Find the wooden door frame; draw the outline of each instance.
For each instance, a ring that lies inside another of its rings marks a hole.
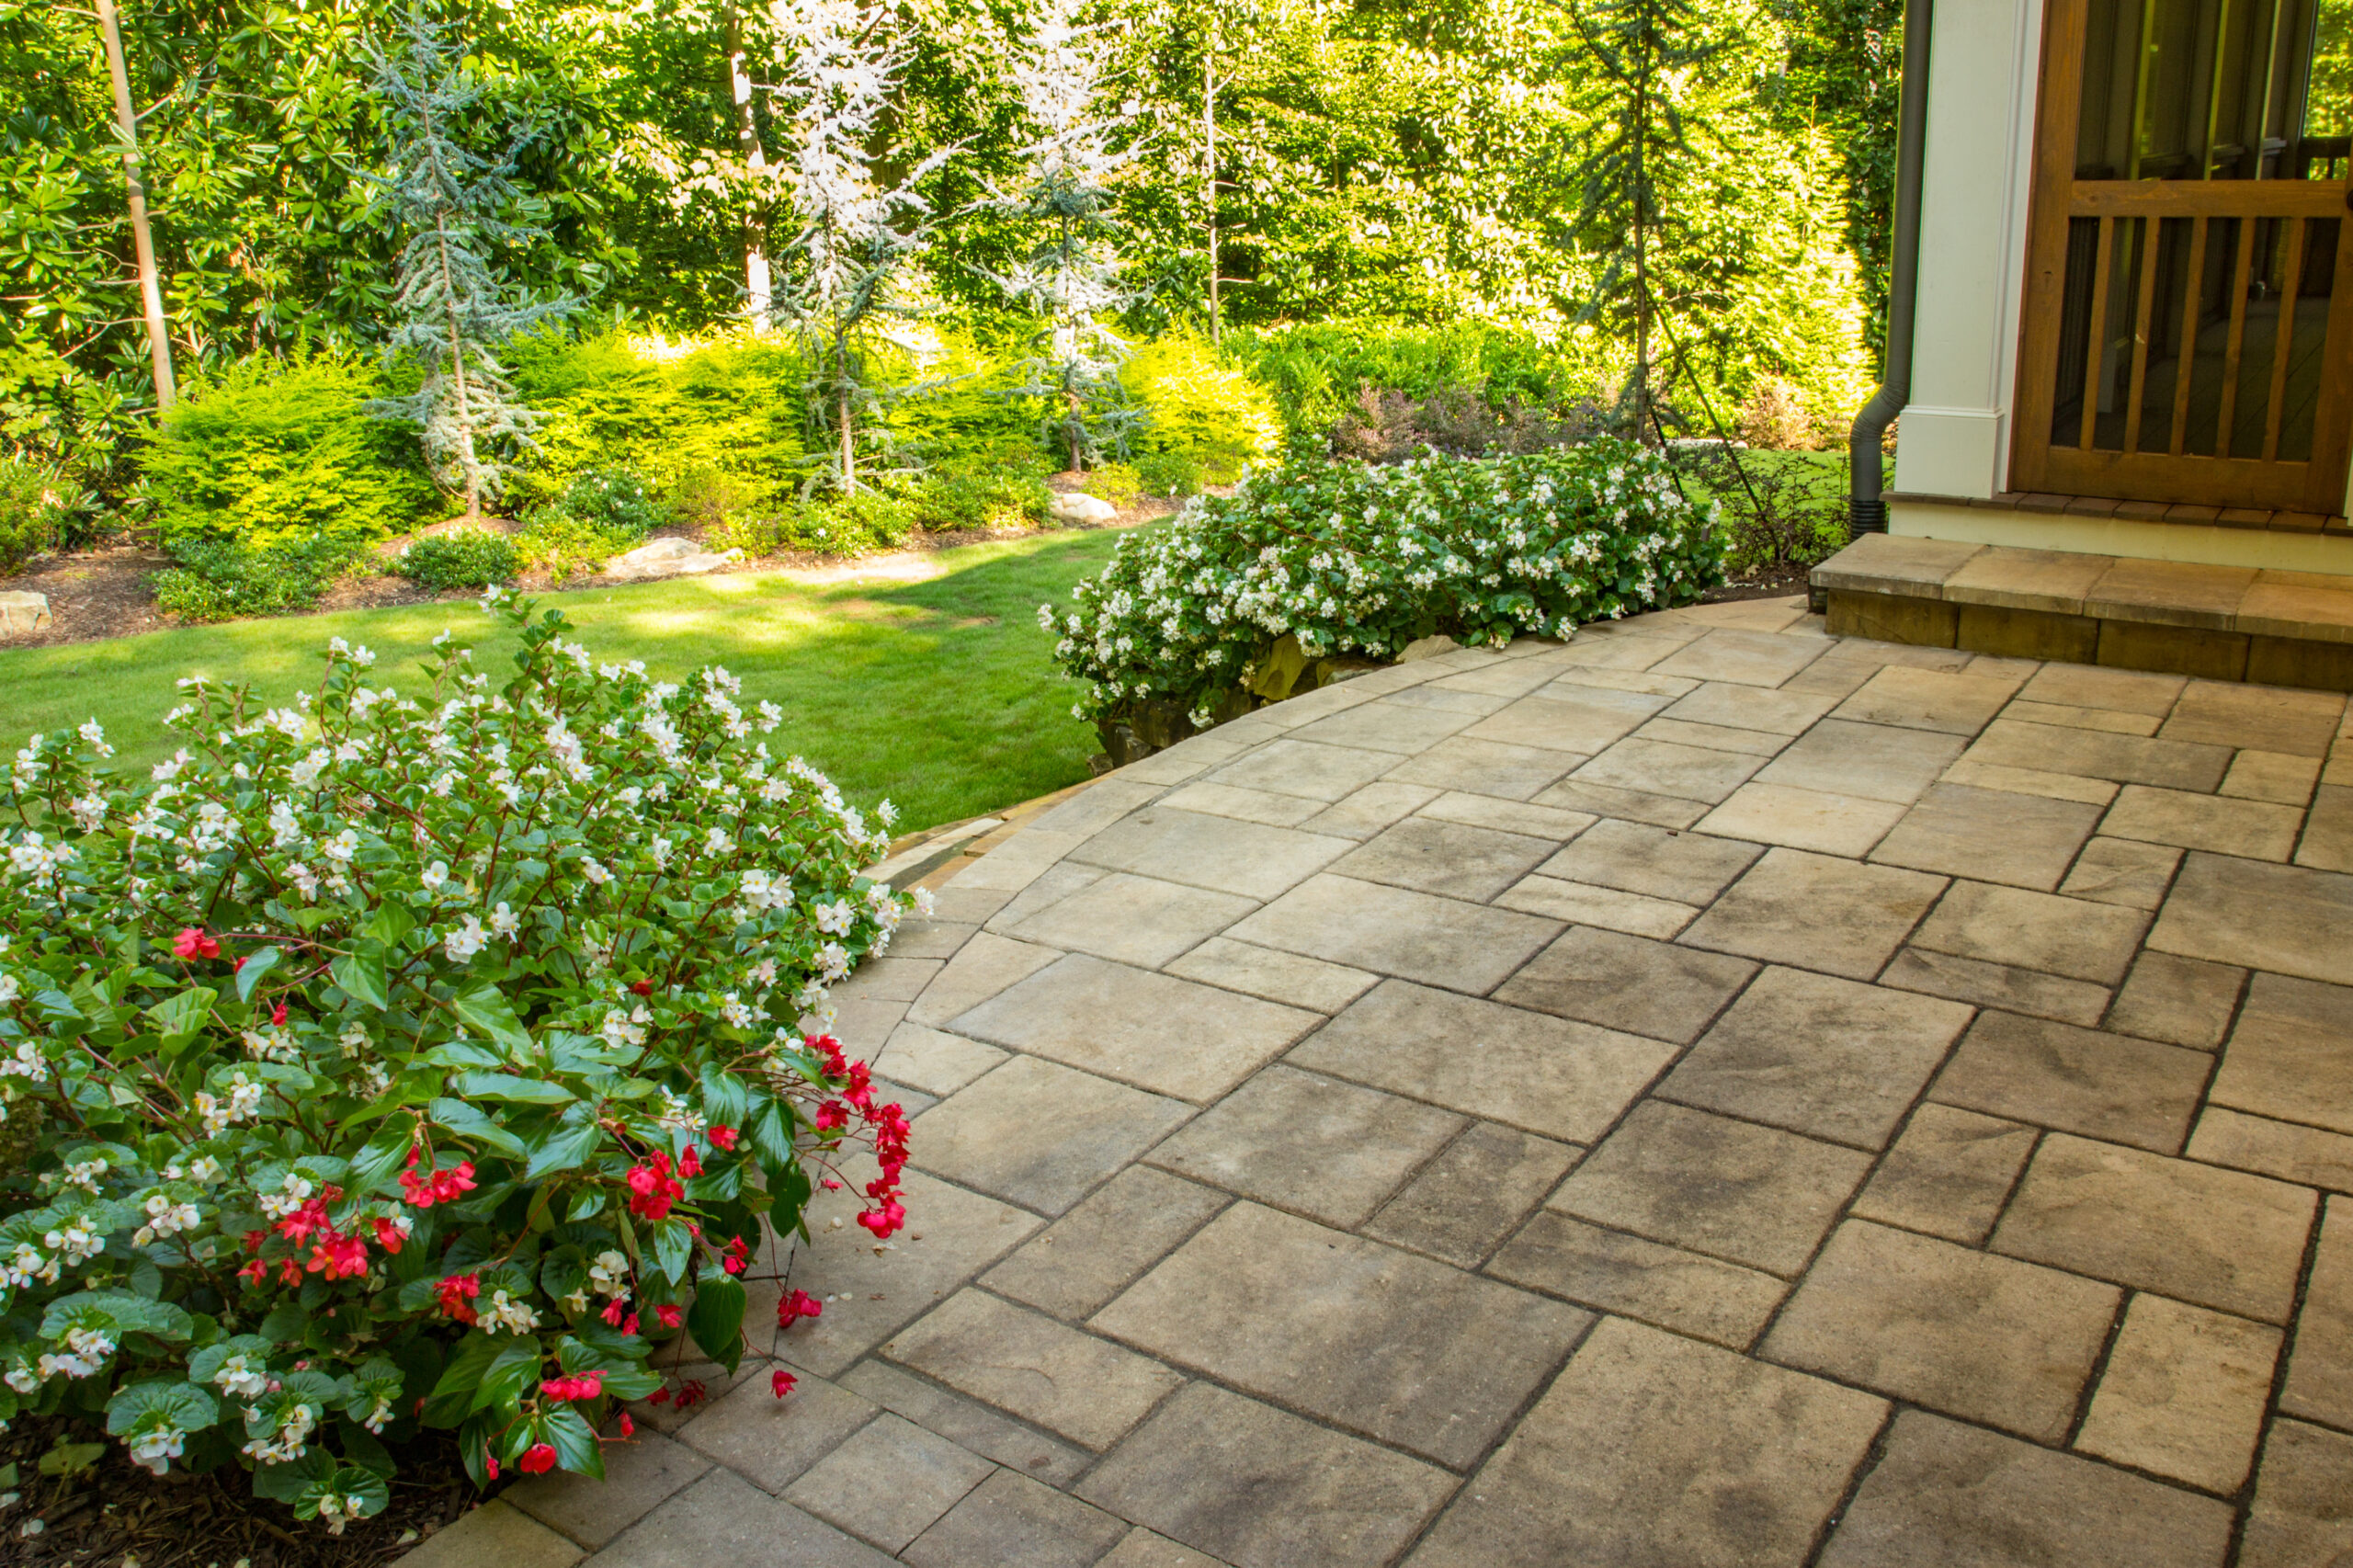
[[[2353,182],[2270,181],[2101,181],[2094,210],[2120,217],[2162,218],[2184,198],[2165,186],[2232,186],[2254,210],[2337,219],[2339,224],[2328,332],[2323,349],[2312,452],[2296,494],[2267,502],[2257,498],[2281,485],[2287,463],[2226,457],[2188,457],[2054,447],[2051,442],[2067,273],[2069,225],[2075,201],[2075,170],[2088,0],[2047,0],[2033,130],[2027,258],[2021,299],[2008,489],[2018,492],[2052,492],[2221,506],[2256,506],[2334,515],[2347,506],[2348,459],[2353,459]],[[2151,486],[2115,474],[2123,464],[2142,464],[2159,455],[2177,468],[2166,478],[2165,495],[2121,494]],[[2085,395],[2093,397],[2099,344],[2095,340]],[[2341,188],[2343,204],[2313,211]],[[2104,321],[2092,322],[2095,338],[2106,332]]]

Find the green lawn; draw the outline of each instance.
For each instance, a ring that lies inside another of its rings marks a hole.
[[[902,830],[967,817],[1049,792],[1086,778],[1086,756],[1101,748],[1092,728],[1069,715],[1075,687],[1051,666],[1050,639],[1037,628],[1034,610],[1107,562],[1119,535],[1086,531],[961,548],[938,556],[946,574],[921,583],[801,586],[779,576],[681,580],[653,585],[545,595],[542,605],[561,607],[599,660],[643,659],[655,675],[676,680],[706,663],[723,664],[744,680],[744,703],[773,699],[790,715],[770,747],[808,757],[861,806],[887,796],[902,809]],[[12,753],[23,734],[98,719],[128,764],[144,765],[168,753],[175,739],[157,721],[177,700],[174,682],[185,674],[253,682],[258,694],[277,703],[316,676],[316,653],[335,634],[376,651],[378,676],[402,689],[418,687],[415,658],[448,626],[486,660],[502,659],[512,640],[470,603],[451,602],[177,630],[107,642],[0,652],[0,736]]]

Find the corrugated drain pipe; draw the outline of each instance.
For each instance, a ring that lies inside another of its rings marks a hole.
[[[1913,359],[1933,0],[1906,0],[1894,216],[1883,382],[1855,420],[1850,436],[1849,537],[1886,532],[1888,515],[1883,492],[1883,437],[1910,397]]]

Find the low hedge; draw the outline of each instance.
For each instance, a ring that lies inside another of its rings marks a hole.
[[[1195,498],[1169,528],[1126,537],[1101,574],[1074,587],[1069,607],[1040,606],[1040,626],[1059,635],[1056,662],[1086,687],[1074,714],[1107,725],[1172,712],[1183,733],[1289,691],[1304,664],[1350,653],[1385,661],[1419,638],[1445,632],[1466,644],[1502,643],[1523,632],[1566,638],[1578,624],[1693,601],[1722,578],[1723,540],[1714,509],[1689,501],[1658,455],[1628,443],[1604,439],[1583,447],[1493,459],[1433,458],[1384,467],[1305,461],[1251,477],[1232,499]]]

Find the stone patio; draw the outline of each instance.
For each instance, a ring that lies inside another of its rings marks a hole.
[[[413,1568],[709,1568],[710,1563],[1176,1568],[2036,1565],[2040,1568],[2317,1568],[2353,1561],[2353,753],[2344,696],[1829,637],[1799,600],[1699,608],[1388,669],[1256,713],[1124,769],[939,866],[939,913],[840,991],[838,1028],[916,1110],[907,1233],[879,1249],[822,1203],[791,1281],[826,1299],[823,1317],[774,1338],[801,1383],[781,1403],[749,1376],[696,1412],[648,1411],[602,1487],[551,1478],[519,1484],[411,1555]]]

